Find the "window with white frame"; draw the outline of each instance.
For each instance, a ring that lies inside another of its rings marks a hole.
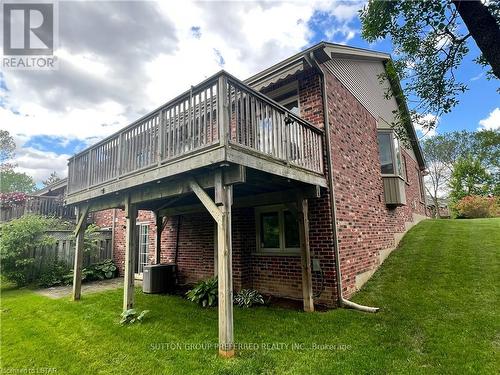
[[[143,273],[144,267],[148,265],[149,245],[149,223],[138,223],[138,258],[136,263],[137,265],[137,273]]]
[[[256,209],[257,249],[259,252],[270,253],[299,253],[300,249],[300,244],[298,223],[296,217],[288,210],[283,206],[274,206],[260,207]]]
[[[393,131],[387,130],[380,130],[378,133],[379,157],[381,166],[381,171],[382,175],[398,175],[404,178],[405,174],[401,154],[401,148],[398,140]]]

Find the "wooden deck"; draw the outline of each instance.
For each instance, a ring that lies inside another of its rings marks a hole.
[[[88,213],[115,207],[124,208],[126,219],[124,289],[123,310],[131,309],[134,305],[134,261],[136,244],[135,233],[138,210],[144,209],[154,211],[156,218],[156,262],[161,259],[163,217],[182,212],[204,209],[211,215],[217,227],[217,255],[219,334],[219,352],[222,357],[234,356],[233,323],[232,243],[231,207],[253,206],[269,202],[283,201],[297,218],[300,238],[303,280],[304,311],[313,311],[311,264],[308,235],[307,198],[319,196],[319,186],[327,186],[323,168],[323,132],[278,104],[225,72],[221,72],[113,135],[71,158],[69,164],[67,203],[76,205],[78,210],[73,288],[73,300],[80,300],[85,226]]]
[[[184,173],[199,170],[212,165],[231,164],[244,166],[312,185],[326,186],[323,170],[323,132],[264,95],[254,90],[226,72],[222,71],[130,125],[69,159],[67,204],[77,204]]]

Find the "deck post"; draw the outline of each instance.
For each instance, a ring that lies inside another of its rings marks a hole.
[[[304,311],[309,312],[314,311],[314,307],[312,287],[311,257],[310,253],[309,238],[308,204],[308,201],[301,196],[299,196],[297,200],[297,216],[299,227],[299,233],[301,253],[302,275],[302,285],[303,293]]]
[[[215,196],[220,198],[219,208],[222,213],[222,219],[221,223],[217,225],[218,267],[218,304],[219,326],[219,354],[224,357],[233,357],[235,353],[234,351],[233,332],[233,303],[232,258],[232,240],[231,217],[232,195],[232,185],[224,185],[221,178],[216,179],[215,191]]]
[[[126,229],[126,238],[125,261],[124,283],[124,287],[123,310],[125,311],[133,308],[134,302],[134,275],[135,277],[134,268],[135,242],[135,230],[137,213],[137,209],[135,205],[130,203],[130,199],[127,199],[125,203]]]
[[[215,174],[214,184],[215,192],[215,203],[210,197],[199,185],[193,177],[189,181],[189,186],[205,207],[217,223],[217,255],[218,297],[219,353],[222,356],[228,358],[234,356],[233,327],[233,300],[232,269],[232,245],[231,222],[231,209],[233,198],[233,192],[232,185],[224,183],[222,176],[222,170],[217,170]]]
[[[86,228],[86,220],[88,213],[88,206],[82,209],[82,207],[77,207],[77,226],[75,230],[76,242],[74,260],[73,282],[72,299],[75,301],[80,300],[81,296],[82,270],[83,257],[84,245],[84,235]]]

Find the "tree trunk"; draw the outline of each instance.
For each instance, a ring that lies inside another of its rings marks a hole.
[[[484,57],[492,68],[493,72],[496,77],[500,79],[500,27],[493,16],[485,5],[480,0],[471,1],[457,0],[452,1]]]
[[[441,218],[439,208],[439,203],[437,195],[437,192],[434,198],[435,210],[435,218],[441,219],[439,218]]]

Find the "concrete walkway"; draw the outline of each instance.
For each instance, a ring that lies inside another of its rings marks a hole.
[[[123,287],[123,281],[124,283],[122,276],[117,278],[109,279],[108,280],[96,281],[86,283],[82,283],[82,295],[116,289]],[[37,294],[56,299],[66,297],[70,297],[72,292],[72,286],[71,285],[67,286],[60,286],[41,289],[35,290]],[[135,281],[136,286],[141,287],[141,283],[140,279]]]

